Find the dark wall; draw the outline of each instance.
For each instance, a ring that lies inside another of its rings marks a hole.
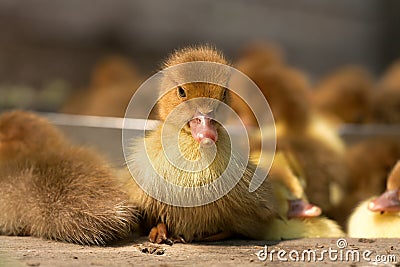
[[[283,46],[286,51],[289,62],[309,72],[312,76],[317,77],[340,65],[352,63],[362,64],[377,74],[391,61],[399,55],[399,2],[386,0],[300,0],[296,1],[268,0],[200,0],[196,1],[178,0],[154,0],[142,1],[120,0],[68,0],[63,1],[45,0],[28,1],[18,0],[1,0],[0,8],[0,84],[25,83],[36,86],[42,86],[47,80],[57,78],[65,79],[75,86],[83,84],[87,81],[92,64],[102,55],[111,51],[118,51],[130,56],[143,70],[154,70],[162,58],[174,48],[188,44],[207,42],[215,44],[232,58],[244,43],[249,41],[260,40],[270,40]]]

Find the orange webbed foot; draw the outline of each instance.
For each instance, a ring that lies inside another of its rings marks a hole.
[[[187,242],[183,238],[179,236],[175,238],[168,238],[168,233],[166,225],[164,223],[160,223],[156,225],[158,226],[153,227],[150,232],[148,237],[150,242],[160,244],[165,244],[172,245],[175,243],[185,243]]]

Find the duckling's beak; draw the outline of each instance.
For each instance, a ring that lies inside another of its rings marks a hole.
[[[311,204],[307,202],[302,199],[297,199],[293,200],[289,200],[289,209],[287,213],[287,217],[290,219],[291,218],[305,218],[316,217],[320,215],[321,215],[321,208],[315,205]]]
[[[215,143],[218,139],[218,135],[216,127],[216,123],[214,119],[214,113],[213,111],[206,114],[200,113],[202,112],[197,112],[189,122],[189,127],[190,127],[193,138],[198,142],[203,144],[211,144],[211,142]]]
[[[385,192],[380,196],[369,203],[368,208],[370,210],[376,212],[395,212],[400,211],[399,188],[394,190],[388,190]]]

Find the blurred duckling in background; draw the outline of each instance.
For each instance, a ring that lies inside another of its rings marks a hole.
[[[348,149],[345,157],[349,172],[348,189],[340,204],[332,212],[336,214],[332,217],[338,218],[338,222],[342,225],[345,225],[350,214],[360,201],[364,200],[380,193],[385,190],[387,175],[400,157],[400,142],[394,137],[381,137],[377,136],[368,138],[351,145]]]
[[[7,235],[31,235],[37,237],[81,244],[93,244],[100,245],[129,236],[137,221],[137,209],[127,203],[127,196],[116,181],[114,172],[106,162],[95,152],[85,148],[74,147],[68,143],[60,132],[45,119],[32,113],[20,111],[3,113],[0,118],[0,234]]]
[[[370,73],[362,67],[356,66],[347,66],[338,69],[331,74],[322,79],[316,87],[312,95],[312,101],[317,110],[325,116],[331,121],[336,124],[345,123],[359,123],[364,121],[370,107],[370,96],[374,88],[374,82]]]
[[[97,63],[92,72],[89,88],[84,90],[78,90],[72,94],[71,98],[67,102],[61,110],[61,112],[84,115],[124,117],[126,109],[131,98],[139,86],[142,79],[140,74],[135,66],[123,56],[113,55],[104,58]]]
[[[260,69],[270,66],[285,65],[285,56],[282,48],[277,45],[272,43],[260,42],[254,42],[247,45],[240,50],[238,54],[238,57],[234,64],[235,68],[241,71],[246,71],[251,73]]]
[[[400,124],[400,60],[397,60],[387,69],[379,83],[377,89],[373,93],[371,108],[368,118],[368,123],[383,124]]]
[[[391,90],[377,89],[373,94],[372,102],[370,111],[367,118],[367,123],[382,124],[400,124],[400,89],[396,91],[397,90]]]
[[[297,70],[289,67],[281,66],[269,66],[252,72],[241,70],[253,80],[263,93],[271,108],[275,121],[277,136],[277,149],[289,152],[295,157],[304,172],[304,176],[308,185],[306,189],[306,193],[312,203],[317,203],[326,213],[334,205],[340,201],[341,196],[346,189],[347,171],[343,157],[345,150],[345,146],[343,142],[329,123],[317,116],[311,108],[311,95],[310,86],[305,76]]]
[[[235,68],[243,72],[247,75],[258,71],[266,67],[272,66],[285,65],[283,50],[277,45],[269,43],[261,42],[255,42],[249,44],[242,48],[234,65]],[[246,126],[251,127],[257,127],[259,126],[255,117],[249,105],[244,102],[241,98],[232,92],[230,101],[233,109],[235,110],[242,120]]]
[[[305,181],[293,173],[290,167],[290,163],[282,152],[278,152],[275,156],[273,164],[269,176],[273,186],[274,195],[277,201],[278,213],[281,218],[276,218],[267,226],[268,231],[264,239],[271,240],[279,240],[301,238],[332,237],[340,237],[345,235],[337,223],[324,217],[320,217],[322,210],[318,207],[309,203],[304,192]]]
[[[143,209],[144,219],[147,225],[155,226],[150,231],[149,240],[158,243],[167,242],[170,238],[186,242],[197,241],[213,241],[222,239],[232,235],[239,235],[256,239],[262,239],[265,226],[275,214],[275,210],[270,183],[267,178],[255,192],[249,192],[249,186],[255,167],[251,163],[247,166],[241,160],[231,153],[229,137],[224,129],[214,120],[213,115],[216,111],[218,101],[195,104],[191,105],[186,101],[200,97],[215,99],[229,104],[229,90],[217,85],[202,83],[191,83],[178,86],[179,81],[175,77],[184,77],[185,73],[178,72],[164,78],[177,84],[175,88],[167,92],[159,101],[159,115],[166,127],[176,128],[179,135],[179,142],[164,142],[164,147],[161,139],[162,126],[146,135],[145,140],[147,152],[137,148],[139,143],[134,148],[132,158],[128,165],[133,170],[140,169],[138,173],[143,175],[153,172],[146,168],[156,169],[157,173],[162,173],[164,179],[182,187],[195,187],[208,184],[218,179],[227,168],[227,164],[231,159],[235,162],[229,172],[228,180],[243,173],[238,182],[228,193],[217,200],[204,205],[192,207],[184,207],[167,204],[152,197],[143,191],[132,179],[128,178],[128,186],[131,192],[131,201]],[[171,54],[165,63],[165,68],[187,62],[204,61],[228,64],[222,53],[209,46],[186,47]],[[217,152],[212,162],[199,172],[188,171],[178,168],[173,164],[174,158],[170,159],[165,155],[165,151],[172,151],[179,145],[180,150],[183,155],[175,155],[180,159],[185,158],[190,160],[204,161],[199,151],[203,142],[211,142],[216,145]],[[183,192],[169,193],[173,199],[180,201],[185,205],[189,204],[187,194]],[[179,105],[185,108],[185,112],[180,112],[178,117],[169,114]],[[206,196],[202,194],[194,197],[202,199]],[[184,116],[185,126],[182,128],[182,116]],[[162,83],[163,89],[171,87]],[[210,75],[221,75],[221,73],[211,73]],[[169,115],[170,122],[164,122]],[[151,164],[144,163],[150,159]],[[213,188],[208,194],[213,194]],[[142,139],[134,142],[143,142]],[[158,188],[154,183],[153,187]]]
[[[349,219],[348,228],[348,234],[350,237],[367,238],[400,238],[400,161],[398,161],[388,177],[386,191],[379,197],[366,200],[359,205]]]
[[[383,75],[379,83],[379,88],[383,90],[394,91],[400,92],[400,59],[398,59],[390,65]]]

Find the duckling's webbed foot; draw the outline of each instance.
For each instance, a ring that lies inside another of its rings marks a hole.
[[[167,236],[168,234],[166,225],[163,223],[159,223],[158,225],[152,228],[150,232],[148,237],[150,242],[159,244],[164,243],[168,240]]]
[[[149,241],[153,243],[161,244],[163,243],[168,245],[172,245],[175,243],[186,243],[186,242],[183,237],[177,236],[179,237],[168,238],[168,233],[166,225],[163,223],[159,223],[158,225],[152,228],[149,234]]]

